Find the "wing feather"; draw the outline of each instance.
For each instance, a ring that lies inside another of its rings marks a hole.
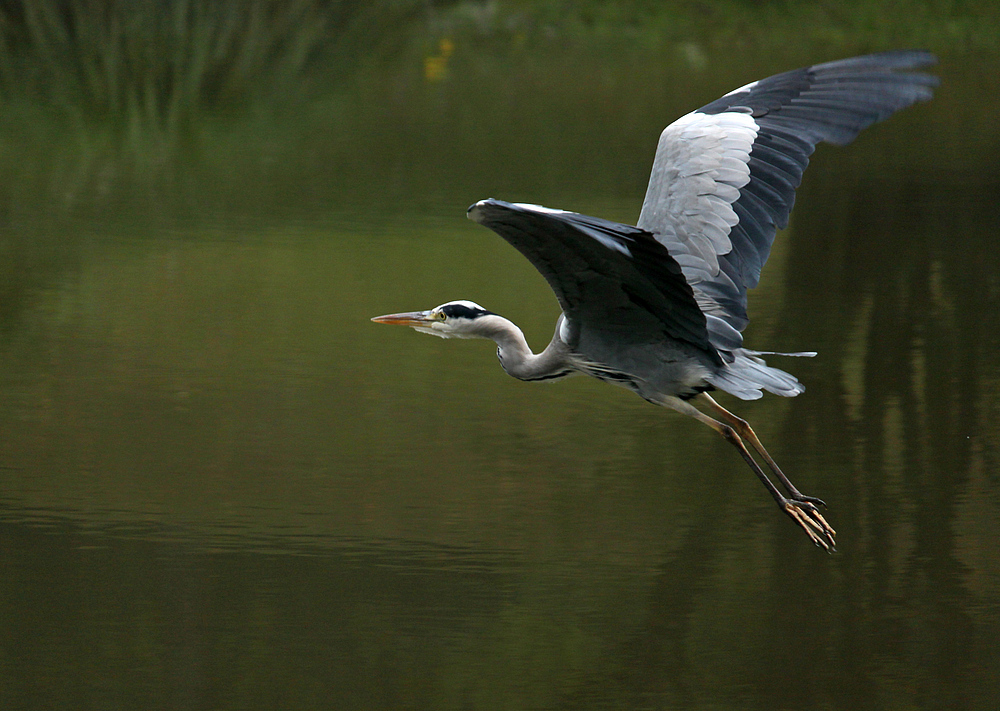
[[[572,322],[602,328],[619,328],[631,338],[659,342],[664,335],[693,345],[705,351],[721,365],[722,360],[710,342],[706,320],[679,265],[663,245],[642,229],[576,213],[490,199],[478,202],[468,209],[469,218],[495,231],[524,255],[545,278],[553,290],[567,318]]]
[[[711,341],[719,348],[729,348],[747,323],[746,291],[757,284],[777,230],[786,227],[798,185],[815,146],[822,141],[843,145],[854,139],[861,130],[914,103],[930,99],[937,78],[911,71],[934,63],[934,56],[924,51],[899,51],[857,57],[794,70],[746,85],[673,122],[661,134],[638,226],[652,233],[673,255],[691,285],[700,308],[729,325],[728,330],[710,322]]]

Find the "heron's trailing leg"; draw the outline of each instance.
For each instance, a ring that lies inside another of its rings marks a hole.
[[[763,446],[753,430],[746,421],[724,408],[707,393],[701,393],[699,397],[709,408],[715,414],[734,428],[739,436],[750,443],[754,450],[760,455],[794,500],[808,502],[818,506],[826,507],[825,502],[818,498],[803,495],[798,490],[783,473],[776,463]]]
[[[783,511],[805,531],[815,545],[829,551],[835,550],[835,532],[819,512],[815,504],[806,497],[799,499],[786,497],[778,490],[753,458],[743,442],[735,424],[720,422],[705,414],[687,402],[676,398],[670,398],[664,404],[696,419],[712,428],[737,448],[741,455],[768,490]],[[785,484],[787,481],[767,454],[745,421],[741,420],[727,411],[712,400],[715,407],[741,423],[752,436],[751,443],[754,447],[782,479]],[[788,484],[791,493],[795,489]]]

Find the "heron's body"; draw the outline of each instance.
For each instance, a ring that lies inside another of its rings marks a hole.
[[[804,496],[784,476],[745,422],[718,405],[707,393],[719,389],[743,399],[758,399],[764,391],[792,397],[805,389],[795,377],[766,363],[762,353],[743,347],[742,331],[748,325],[746,291],[756,285],[777,230],[786,226],[800,179],[817,142],[848,143],[863,128],[931,95],[934,77],[908,71],[934,62],[925,52],[891,52],[821,64],[748,84],[670,124],[660,136],[644,203],[636,227],[542,206],[483,200],[469,208],[469,217],[495,231],[529,259],[551,285],[563,309],[548,347],[533,354],[518,326],[470,301],[450,302],[431,310],[378,317],[375,321],[404,324],[441,337],[486,338],[496,341],[501,365],[511,376],[528,381],[551,381],[579,372],[630,389],[652,403],[669,407],[699,419],[731,441],[784,510],[822,547],[833,548],[834,533],[815,507],[820,500]],[[777,490],[742,443],[746,440],[789,492],[787,498]],[[703,404],[718,420],[695,408],[692,402]]]

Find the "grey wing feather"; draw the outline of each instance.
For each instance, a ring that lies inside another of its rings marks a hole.
[[[711,359],[721,364],[721,359],[709,339],[705,319],[679,265],[664,246],[643,229],[581,214],[490,199],[478,202],[468,209],[469,218],[495,231],[524,255],[546,279],[570,321],[606,329],[619,329],[633,339],[660,341],[664,335],[692,344],[708,353]]]
[[[929,99],[938,81],[934,76],[904,71],[934,64],[934,57],[925,51],[899,51],[856,57],[787,72],[746,85],[672,123],[661,134],[638,226],[654,234],[676,259],[706,316],[712,344],[726,351],[742,345],[741,331],[747,326],[746,291],[756,285],[778,228],[785,228],[802,174],[814,149],[821,140],[841,145],[853,140],[862,129],[913,103]]]

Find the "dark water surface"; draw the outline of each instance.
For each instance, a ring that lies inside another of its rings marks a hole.
[[[1000,261],[998,257],[1000,130],[980,99],[997,95],[997,63],[947,57],[938,98],[868,132],[849,149],[820,148],[751,303],[750,347],[818,351],[818,358],[784,363],[808,386],[795,400],[722,401],[750,420],[777,460],[805,492],[825,498],[841,550],[823,555],[783,516],[731,448],[699,424],[583,377],[546,387],[505,377],[487,342],[445,341],[369,323],[370,316],[469,298],[516,321],[537,349],[546,343],[559,310],[542,278],[506,243],[463,217],[467,204],[488,196],[537,202],[626,221],[636,218],[658,130],[675,117],[780,65],[690,73],[632,55],[596,68],[562,57],[498,66],[459,47],[451,74],[436,83],[400,67],[372,68],[335,103],[312,111],[312,131],[284,141],[281,126],[216,160],[193,158],[153,186],[104,190],[93,164],[73,173],[71,158],[33,163],[7,149],[5,171],[24,179],[5,187],[0,325],[0,708],[188,709],[909,708],[992,709],[1000,706],[1000,550],[995,539],[1000,500]],[[51,191],[25,205],[32,185]]]

